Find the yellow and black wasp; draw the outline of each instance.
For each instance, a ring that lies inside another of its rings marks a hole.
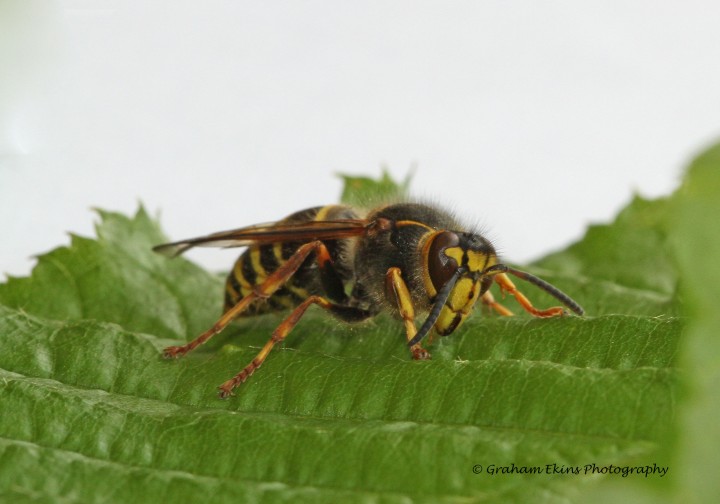
[[[575,301],[552,285],[528,273],[514,269],[499,262],[493,245],[479,233],[465,230],[450,213],[429,205],[414,203],[398,203],[372,210],[362,218],[355,209],[340,205],[317,207],[297,212],[278,222],[247,227],[157,246],[154,250],[174,256],[196,246],[229,247],[248,247],[235,263],[226,281],[224,313],[211,328],[186,345],[166,347],[163,354],[168,358],[183,356],[221,331],[236,317],[280,310],[291,310],[253,360],[242,371],[219,387],[221,397],[227,397],[263,363],[274,346],[285,339],[311,304],[316,304],[346,322],[363,321],[386,309],[395,313],[403,320],[408,347],[414,359],[428,359],[430,355],[420,342],[432,330],[443,337],[455,331],[469,315],[478,299],[502,315],[513,314],[495,301],[489,289],[494,280],[503,293],[511,293],[525,310],[537,317],[552,317],[567,313],[562,306],[539,310],[512,284],[509,274],[529,282],[552,295],[573,312],[581,316],[585,312]],[[429,314],[418,331],[415,322],[416,310]]]

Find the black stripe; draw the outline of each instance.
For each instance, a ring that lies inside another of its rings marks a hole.
[[[224,313],[235,305],[237,301],[232,297],[230,293],[226,291],[225,293],[224,306]]]
[[[227,282],[231,287],[238,295],[238,299],[239,298],[243,297],[242,292],[242,288],[240,283],[237,277],[236,277],[234,269],[228,276]]]
[[[265,301],[270,308],[275,311],[287,309],[287,307],[281,303],[279,299],[276,294],[265,300]]]
[[[298,304],[304,301],[307,298],[297,293],[285,286],[284,286],[276,291],[275,295],[280,295],[284,297],[290,298],[293,302],[293,303]]]
[[[374,313],[370,311],[361,309],[354,307],[332,304],[330,310],[333,314],[342,320],[349,322],[356,322],[364,320],[374,315]]]
[[[253,268],[251,260],[249,256],[249,250],[242,255],[241,259],[241,271],[243,276],[247,282],[251,285],[256,285],[257,274]]]
[[[443,336],[445,336],[451,334],[457,327],[461,321],[462,319],[462,315],[461,313],[457,313],[454,318],[453,320],[448,327],[444,329],[442,333],[439,333]]]
[[[338,244],[338,240],[324,240],[323,243],[326,247],[330,256],[334,263],[337,263],[340,250]]]
[[[281,253],[283,260],[288,260],[296,251],[300,246],[298,243],[288,242],[283,242],[282,244]]]
[[[279,266],[278,262],[273,250],[273,245],[261,245],[260,248],[260,263],[263,268],[267,274],[273,273]]]

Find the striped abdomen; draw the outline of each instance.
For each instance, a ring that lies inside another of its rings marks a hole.
[[[226,281],[224,310],[226,311],[251,292],[255,286],[260,285],[271,274],[289,259],[303,243],[282,242],[281,243],[257,245],[250,246],[237,260]],[[311,254],[304,262],[292,277],[269,298],[256,300],[241,316],[248,316],[295,307],[310,295],[323,293],[315,255]],[[330,205],[322,207],[316,207],[295,213],[279,222],[295,222],[343,219],[354,219],[358,217],[350,208],[338,205]],[[350,259],[349,240],[324,240],[337,271],[343,283],[350,281],[353,276]]]

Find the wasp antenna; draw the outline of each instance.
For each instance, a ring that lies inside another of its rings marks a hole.
[[[518,270],[508,267],[507,272],[513,275],[529,282],[545,291],[557,299],[576,314],[581,316],[584,315],[584,310],[580,305],[567,295],[556,287],[541,279],[529,273]]]
[[[538,287],[554,297],[575,313],[580,316],[584,315],[584,309],[575,301],[559,289],[551,284],[529,273],[509,267],[503,264],[497,264],[485,269],[482,273],[492,275],[500,273],[509,273]]]
[[[408,346],[411,347],[418,343],[427,335],[434,325],[440,315],[442,309],[459,277],[466,272],[466,268],[460,268],[457,269],[453,275],[440,290],[437,295],[432,308],[427,318],[414,338],[408,342]]]

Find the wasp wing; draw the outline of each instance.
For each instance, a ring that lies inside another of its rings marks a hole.
[[[295,222],[281,222],[262,224],[226,231],[215,233],[205,236],[159,245],[153,248],[154,252],[173,257],[181,254],[192,247],[220,247],[224,248],[241,247],[257,244],[262,244],[284,242],[309,242],[315,240],[323,240],[347,238],[364,235],[368,227],[368,221],[360,219],[343,219],[337,220]]]

